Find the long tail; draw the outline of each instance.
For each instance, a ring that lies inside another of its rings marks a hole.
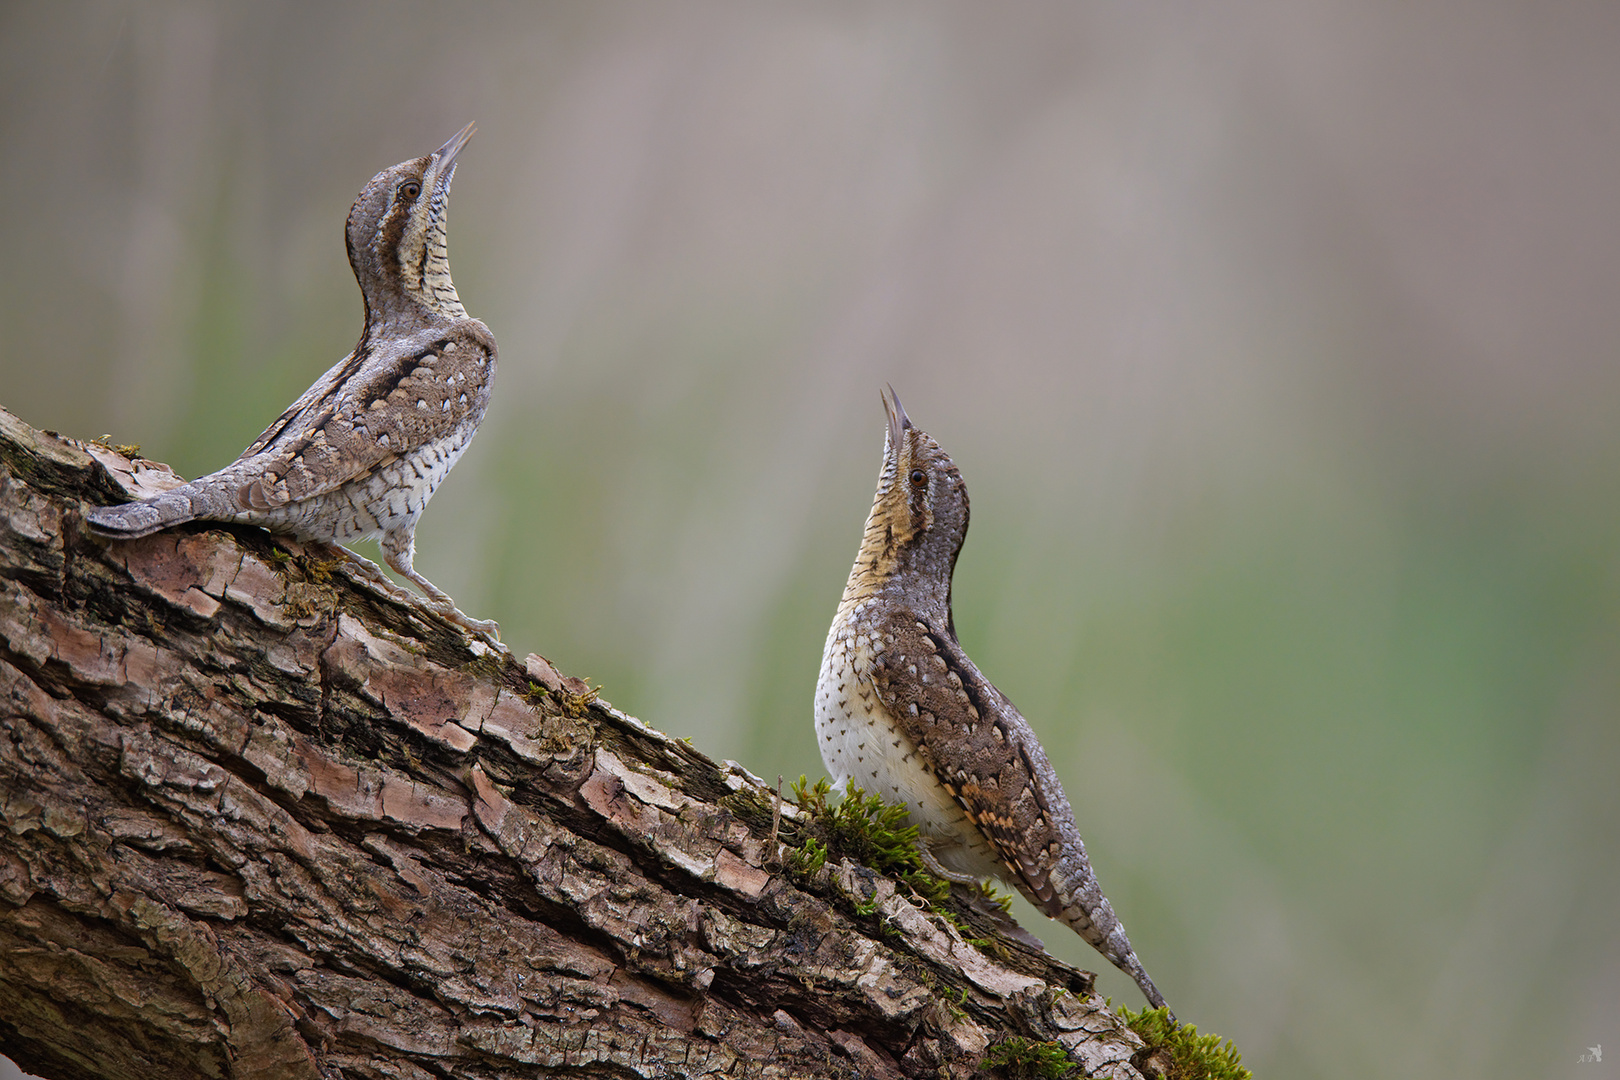
[[[1101,898],[1100,910],[1094,908],[1089,916],[1075,905],[1056,915],[1072,927],[1107,959],[1136,982],[1153,1008],[1166,1008],[1167,1004],[1137,957],[1127,938],[1123,927],[1114,914],[1106,898]],[[1101,933],[1100,922],[1111,922],[1111,926]]]
[[[97,507],[86,514],[86,520],[93,532],[103,536],[122,539],[134,539],[192,520],[206,511],[195,498],[194,484],[187,484],[144,501],[109,507]]]
[[[1123,926],[1097,882],[1084,853],[1083,846],[1076,837],[1074,846],[1061,856],[1053,880],[1057,894],[1043,906],[1047,914],[1066,923],[1113,964],[1136,982],[1153,1008],[1169,1007],[1135,954]]]

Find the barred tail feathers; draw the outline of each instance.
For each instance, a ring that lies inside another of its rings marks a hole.
[[[1115,966],[1135,981],[1152,1007],[1167,1008],[1167,1004],[1138,959],[1122,925],[1082,854],[1079,859],[1063,859],[1052,880],[1058,892],[1046,909],[1049,914],[1065,922]]]
[[[204,510],[195,503],[193,485],[188,484],[143,501],[108,507],[98,507],[87,512],[85,516],[92,532],[105,537],[121,539],[135,539],[197,518]]]

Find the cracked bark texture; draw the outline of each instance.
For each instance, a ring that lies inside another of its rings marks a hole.
[[[791,841],[798,815],[736,763],[719,763],[591,697],[536,655],[523,661],[480,642],[321,547],[302,550],[257,529],[193,525],[123,544],[92,539],[82,527],[82,509],[175,483],[166,468],[34,429],[0,409],[0,1053],[44,1077],[768,1077],[973,1076],[988,1046],[1008,1034],[1061,1042],[1087,1075],[1132,1078],[1141,1043],[1091,992],[1091,977],[1005,938],[981,951],[887,880],[845,860],[807,877],[783,869],[772,834]],[[960,908],[977,936],[990,936],[979,912]]]

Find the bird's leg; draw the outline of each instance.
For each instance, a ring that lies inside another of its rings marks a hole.
[[[428,599],[433,609],[469,631],[489,636],[493,640],[499,643],[499,630],[497,622],[472,619],[457,608],[451,597],[413,569],[414,539],[414,523],[404,528],[384,533],[380,539],[381,550],[388,565],[415,585]]]
[[[979,880],[978,876],[951,871],[942,866],[931,852],[929,842],[925,837],[919,837],[917,843],[919,853],[926,868],[934,875],[948,882],[966,885],[978,884]]]
[[[929,841],[924,837],[919,837],[918,849],[926,868],[936,876],[950,882],[969,886],[973,894],[970,899],[972,906],[990,919],[997,927],[1001,933],[1034,949],[1044,951],[1043,943],[1021,925],[993,899],[984,882],[978,876],[950,871],[941,865],[929,849]]]
[[[400,530],[384,533],[380,539],[380,546],[386,562],[393,569],[414,584],[438,608],[454,608],[453,599],[413,569],[414,547],[414,528],[408,527]]]
[[[411,592],[390,578],[372,561],[341,544],[333,542],[310,541],[306,543],[323,543],[326,548],[335,553],[344,561],[344,571],[351,577],[369,584],[393,599],[403,602],[414,598]]]

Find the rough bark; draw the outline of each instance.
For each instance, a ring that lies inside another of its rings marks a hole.
[[[987,1048],[1008,1034],[1061,1042],[1089,1075],[1131,1077],[1140,1042],[1091,992],[1090,977],[1007,939],[982,952],[890,881],[845,860],[807,876],[782,866],[777,840],[793,841],[798,814],[737,764],[719,763],[595,699],[535,655],[524,661],[481,643],[326,548],[299,549],[256,529],[193,525],[123,544],[92,539],[81,526],[82,508],[164,486],[167,469],[31,428],[0,409],[0,1053],[44,1077],[839,1076],[972,1075]]]

